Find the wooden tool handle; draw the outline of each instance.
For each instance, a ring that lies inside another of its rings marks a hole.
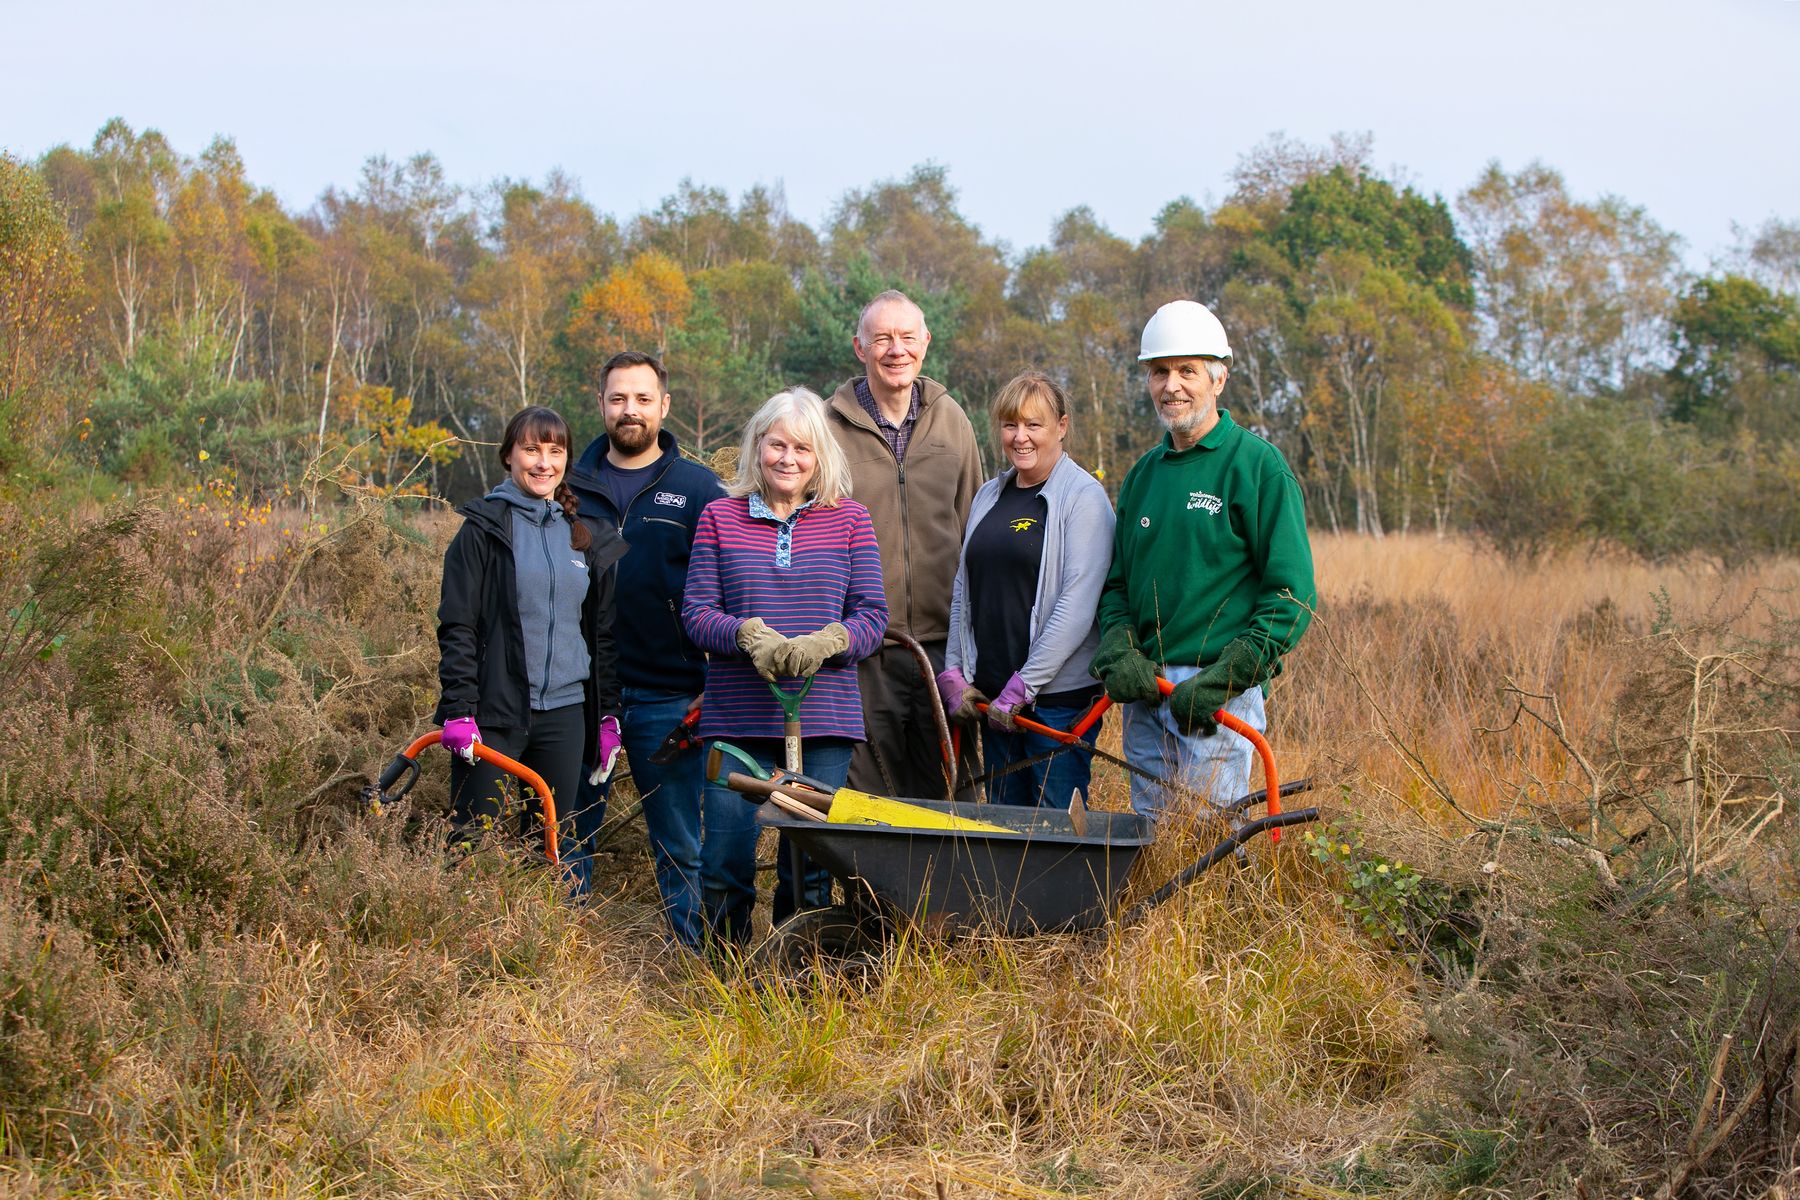
[[[762,780],[742,772],[731,772],[724,779],[726,786],[749,797],[766,798],[783,795],[818,812],[828,812],[831,805],[831,798],[822,794],[791,785],[785,785],[773,780]]]
[[[825,814],[787,793],[779,790],[769,792],[768,800],[780,809],[794,816],[813,821],[824,822],[827,818]]]

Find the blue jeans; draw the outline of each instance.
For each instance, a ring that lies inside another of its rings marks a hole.
[[[1210,737],[1185,734],[1172,722],[1166,702],[1153,705],[1135,703],[1123,705],[1123,756],[1132,764],[1198,795],[1203,812],[1224,806],[1243,796],[1248,790],[1255,750],[1247,739],[1222,726]],[[1160,820],[1172,805],[1171,789],[1133,775],[1130,782],[1132,809],[1154,820]],[[1229,701],[1224,709],[1261,733],[1266,727],[1264,696],[1261,686],[1248,689]],[[1199,667],[1164,665],[1163,674],[1178,684],[1199,673]]]
[[[756,804],[724,786],[708,782],[705,789],[708,853],[711,857],[715,837],[720,839],[720,873],[703,877],[702,886],[706,916],[716,942],[747,945],[751,930],[751,915],[755,900]],[[845,786],[854,742],[838,738],[804,739],[801,755],[805,774],[834,789]],[[777,923],[796,910],[793,883],[794,850],[785,834],[777,851],[777,888],[772,898],[772,920]],[[801,907],[810,908],[830,904],[830,873],[801,856]],[[783,740],[768,738],[722,738],[770,768],[783,762]]]
[[[1044,762],[990,781],[987,788],[989,803],[1068,809],[1072,794],[1079,792],[1085,806],[1091,774],[1091,753],[1071,748]],[[1004,733],[983,722],[982,729],[984,768],[990,772],[1053,750],[1062,744],[1041,734],[1026,732]],[[1091,706],[1037,706],[1025,709],[1021,715],[1066,733]],[[1096,742],[1101,722],[1097,721],[1082,738],[1090,746]]]
[[[698,746],[683,752],[669,765],[654,764],[649,759],[686,714],[694,697],[690,694],[628,687],[622,689],[621,733],[624,750],[640,797],[660,896],[674,936],[685,945],[698,948],[704,936],[701,913],[702,877],[720,866],[710,861],[703,842],[702,801],[704,755]],[[593,791],[601,796],[597,804],[583,806],[577,828],[586,849],[592,850],[592,837],[603,823],[610,782]]]

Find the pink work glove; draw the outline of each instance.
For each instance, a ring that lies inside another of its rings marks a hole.
[[[1013,673],[1000,694],[990,703],[987,714],[989,724],[1000,731],[1008,733],[1015,732],[1014,713],[1027,703],[1027,686],[1019,673]]]
[[[945,712],[952,713],[961,706],[964,692],[968,687],[967,681],[958,669],[948,668],[936,675],[936,683],[939,690]]]
[[[598,728],[598,764],[590,776],[590,783],[596,785],[606,782],[612,773],[622,748],[622,736],[618,716],[608,714],[600,720]]]
[[[479,728],[475,719],[471,717],[462,717],[449,720],[444,725],[440,744],[447,750],[473,765],[476,760],[472,745],[482,740]]]
[[[979,715],[974,706],[977,702],[985,703],[987,698],[970,685],[958,669],[949,668],[937,675],[936,680],[947,718],[954,720],[975,720]]]

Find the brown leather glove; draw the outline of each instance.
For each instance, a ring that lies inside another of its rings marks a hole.
[[[948,719],[976,724],[982,720],[982,713],[976,708],[976,704],[990,704],[990,699],[971,685],[964,690],[961,702],[956,709],[947,714]]]
[[[834,621],[816,632],[788,639],[776,658],[777,668],[782,675],[809,678],[818,672],[829,657],[846,652],[849,648],[849,636],[846,627]]]
[[[750,659],[757,672],[772,683],[781,672],[779,657],[789,643],[789,639],[775,631],[759,618],[748,618],[740,625],[737,635],[737,645]]]

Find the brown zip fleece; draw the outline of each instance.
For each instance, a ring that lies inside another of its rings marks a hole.
[[[855,398],[854,379],[837,388],[828,405],[831,427],[849,463],[853,497],[869,509],[879,545],[889,612],[889,632],[907,634],[922,642],[944,641],[948,635],[952,587],[961,549],[963,529],[975,494],[985,476],[971,421],[942,385],[921,375],[919,413],[903,464],[897,463],[882,434]]]

